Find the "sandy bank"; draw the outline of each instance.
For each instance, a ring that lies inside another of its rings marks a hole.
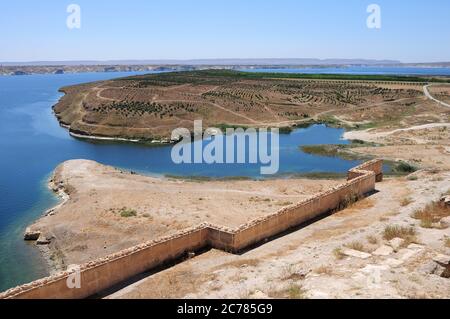
[[[54,191],[66,194],[71,198],[32,225],[30,229],[40,231],[46,237],[52,239],[49,247],[51,251],[50,258],[59,265],[80,264],[130,247],[198,224],[204,221],[234,227],[266,214],[271,213],[339,183],[339,181],[317,181],[302,179],[259,181],[212,181],[204,182],[162,179],[136,175],[90,161],[76,160],[63,163],[55,171],[51,184]],[[127,212],[134,216],[125,217]]]

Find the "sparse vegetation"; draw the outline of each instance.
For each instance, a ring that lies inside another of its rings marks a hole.
[[[391,225],[386,227],[383,233],[383,238],[386,240],[391,240],[395,238],[401,238],[405,240],[405,242],[411,243],[417,241],[416,237],[417,233],[414,227],[409,227],[393,226]]]
[[[119,213],[121,217],[126,218],[135,217],[137,216],[137,212],[135,210],[124,208],[122,208]]]
[[[420,220],[421,224],[421,227],[426,228],[433,228],[435,223],[439,223],[442,218],[450,216],[450,208],[444,204],[439,202],[435,202],[426,206],[424,209],[414,212],[412,216],[415,219]]]
[[[307,298],[305,296],[306,292],[300,285],[296,284],[292,284],[288,287],[287,292],[289,300],[290,299],[303,299]]]
[[[348,195],[341,201],[342,202],[338,205],[337,210],[342,210],[352,206],[354,204],[359,201],[360,197],[358,194],[354,193]]]
[[[373,235],[371,235],[367,237],[367,241],[371,244],[374,245],[378,244],[378,240],[379,241],[377,237]]]
[[[445,240],[445,247],[450,248],[450,237],[447,237]]]
[[[394,167],[394,171],[398,172],[399,173],[413,173],[417,171],[417,168],[414,166],[408,163],[404,162],[401,162]]]
[[[322,275],[331,275],[333,273],[333,269],[331,267],[327,266],[322,266],[318,268],[315,271],[315,273]]]
[[[343,253],[341,248],[337,248],[333,250],[333,254],[337,260],[341,260],[345,258],[345,255]]]
[[[81,86],[64,87],[65,97],[54,109],[63,123],[70,125],[83,122],[90,126],[78,125],[80,134],[89,135],[96,134],[101,136],[135,138],[142,140],[158,137],[166,140],[178,123],[200,117],[211,126],[224,130],[229,127],[236,128],[236,123],[243,123],[238,127],[254,126],[256,121],[266,123],[269,128],[275,123],[286,122],[286,126],[279,129],[281,133],[289,133],[305,124],[324,123],[330,126],[359,128],[374,127],[382,123],[395,123],[413,113],[415,101],[378,108],[376,114],[362,109],[354,112],[351,107],[361,107],[378,102],[387,104],[394,103],[399,99],[416,98],[424,94],[417,87],[430,78],[393,76],[266,73],[240,72],[229,70],[201,70],[195,71],[152,74],[122,78]],[[331,113],[319,115],[323,108],[352,113],[344,114],[345,120]],[[351,147],[368,146],[360,140],[353,142]],[[144,129],[137,134],[134,128]],[[81,101],[82,108],[75,107]],[[176,85],[184,87],[175,90]]]
[[[285,266],[282,271],[282,277],[280,277],[284,280],[295,280],[293,281],[302,280],[305,278],[305,275],[301,273],[300,272],[298,268],[294,265],[290,264],[286,266]]]
[[[365,248],[363,244],[357,241],[344,245],[348,248],[351,249],[358,251],[365,252]]]

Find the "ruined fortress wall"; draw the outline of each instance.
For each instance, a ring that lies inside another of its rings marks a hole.
[[[382,169],[384,163],[380,160],[373,160],[349,171],[347,182],[275,213],[257,219],[234,229],[207,224],[202,224],[195,228],[170,236],[134,247],[80,266],[81,288],[77,289],[68,288],[67,281],[74,272],[68,271],[12,289],[0,295],[0,299],[9,298],[32,299],[50,299],[54,298],[69,299],[82,299],[96,294],[151,269],[182,257],[187,252],[194,252],[207,247],[211,247],[230,252],[237,252],[257,243],[284,232],[331,211],[338,209],[343,205],[375,190],[375,183],[382,180],[383,176]]]
[[[359,176],[364,175],[364,171],[371,171],[375,173],[376,177],[376,182],[381,182],[383,179],[383,161],[379,160],[372,160],[352,169],[348,172],[348,180],[351,180]]]
[[[188,251],[196,251],[205,247],[207,242],[208,230],[202,225],[198,227],[170,237],[165,238],[134,247],[129,249],[84,265],[80,267],[81,283],[81,289],[68,289],[67,282],[73,272],[69,271],[13,289],[0,296],[0,298],[35,299],[82,299],[93,295],[155,267],[160,266],[167,262],[181,257]]]
[[[233,249],[237,251],[241,250],[251,245],[279,234],[336,209],[342,204],[348,203],[355,199],[364,195],[375,189],[375,184],[376,176],[374,172],[368,173],[366,170],[366,174],[358,177],[329,191],[317,195],[305,201],[282,210],[275,214],[257,220],[242,227],[236,234]]]

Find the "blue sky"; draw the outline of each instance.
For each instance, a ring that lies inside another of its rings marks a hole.
[[[137,59],[249,58],[346,58],[397,59],[405,62],[436,61],[450,61],[450,1],[444,0],[254,0],[75,0],[68,1],[60,0],[2,0],[0,7],[0,61],[104,60]],[[372,3],[379,4],[382,10],[382,28],[378,30],[366,28],[367,6]],[[67,14],[66,9],[71,2],[81,6],[81,29],[68,29],[66,25]]]

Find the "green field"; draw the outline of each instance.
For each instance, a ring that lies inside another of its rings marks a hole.
[[[311,74],[289,73],[271,73],[247,72],[228,70],[203,70],[201,71],[189,71],[153,74],[132,77],[122,78],[128,80],[136,80],[148,83],[146,85],[155,85],[159,86],[188,83],[195,84],[211,84],[217,81],[223,81],[241,79],[299,79],[324,80],[368,81],[389,82],[405,82],[426,83],[431,82],[450,83],[450,78],[427,77],[413,76],[372,75],[331,74]]]

